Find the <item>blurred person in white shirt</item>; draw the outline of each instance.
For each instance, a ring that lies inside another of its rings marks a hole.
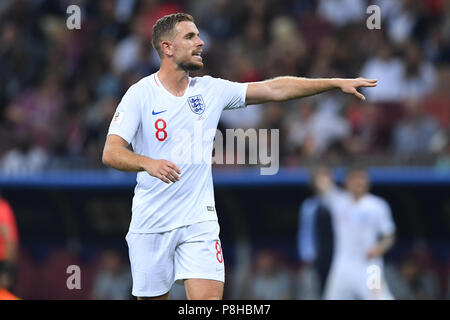
[[[369,193],[370,182],[368,172],[360,166],[354,166],[348,170],[345,183],[347,191],[342,191],[335,187],[332,181],[325,176],[318,183],[318,187],[324,194],[330,207],[334,230],[334,248],[333,259],[325,290],[325,299],[336,300],[351,300],[355,299],[370,300],[393,299],[385,280],[383,268],[383,255],[393,246],[395,239],[395,225],[392,219],[390,208],[388,204],[384,199]]]

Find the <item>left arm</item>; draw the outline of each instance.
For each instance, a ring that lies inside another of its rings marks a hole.
[[[377,230],[377,231],[381,236],[377,242],[367,253],[367,258],[370,259],[383,256],[387,251],[391,249],[395,242],[395,225],[392,216],[391,210],[389,204],[383,200],[379,202],[378,215],[378,222],[373,225]]]
[[[361,100],[365,100],[365,97],[356,90],[360,87],[375,87],[377,84],[377,80],[372,80],[363,78],[351,79],[329,78],[331,79],[311,79],[298,77],[284,76],[265,81],[249,83],[246,95],[246,105],[259,104],[271,101],[275,101],[280,102],[309,96],[338,88],[345,93],[354,95]]]

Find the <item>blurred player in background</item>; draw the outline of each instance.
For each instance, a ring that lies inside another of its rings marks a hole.
[[[320,189],[318,187],[323,179],[333,179],[331,170],[325,166],[320,166],[313,171],[311,179],[311,187],[314,191],[315,195],[304,200],[300,208],[299,215],[299,226],[297,242],[299,254],[301,261],[311,267],[313,272],[317,272],[319,280],[319,288],[318,296],[322,296],[331,264],[333,252],[333,230],[330,209],[324,199]]]
[[[118,106],[110,126],[103,154],[103,163],[118,170],[138,172],[132,207],[132,219],[127,237],[133,281],[132,294],[140,298],[167,299],[174,280],[184,281],[187,299],[221,299],[223,293],[224,265],[215,206],[211,168],[213,141],[222,110],[243,108],[251,104],[260,104],[271,101],[284,101],[313,95],[336,88],[364,100],[364,96],[356,90],[360,87],[375,87],[378,81],[360,78],[356,79],[308,79],[296,77],[280,77],[266,81],[250,83],[238,83],[207,76],[191,78],[189,72],[203,68],[202,50],[203,44],[193,18],[187,14],[179,13],[166,16],[158,20],[153,27],[152,44],[162,60],[159,71],[142,79],[128,89]],[[198,150],[209,156],[209,160],[193,161],[192,155],[197,156]],[[200,128],[204,134],[199,136],[194,133]],[[207,132],[213,134],[206,138]],[[133,150],[128,149],[131,143]]]
[[[8,291],[12,288],[14,278],[18,247],[18,233],[15,219],[13,211],[7,200],[0,196],[0,300],[5,299],[13,299],[17,298]]]
[[[331,211],[333,222],[335,241],[333,260],[325,291],[325,299],[362,299],[366,300],[393,299],[385,280],[383,273],[383,255],[393,246],[395,237],[395,228],[389,205],[384,199],[369,193],[369,177],[367,171],[358,165],[348,170],[345,183],[347,191],[338,190],[331,179],[325,176],[318,182],[318,188],[322,191]]]

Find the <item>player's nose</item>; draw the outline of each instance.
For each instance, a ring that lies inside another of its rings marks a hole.
[[[204,41],[199,37],[198,36],[196,46],[201,47],[204,45]]]

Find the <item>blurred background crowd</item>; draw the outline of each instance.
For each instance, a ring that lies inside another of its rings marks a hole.
[[[223,113],[218,129],[251,128],[280,129],[280,165],[287,167],[305,166],[323,159],[332,165],[341,165],[356,157],[371,165],[426,165],[450,171],[450,0],[178,0],[165,1],[159,0],[1,0],[0,5],[0,173],[21,174],[53,169],[103,169],[101,155],[108,127],[116,107],[128,86],[159,69],[159,58],[151,46],[152,26],[160,16],[180,11],[192,14],[205,44],[202,50],[206,68],[192,75],[209,75],[239,82],[257,81],[284,75],[311,77],[365,77],[378,79],[378,87],[363,92],[368,99],[364,103],[335,91],[309,98],[283,103],[271,103]],[[253,202],[229,190],[218,189],[217,204],[232,218],[221,217],[231,256],[225,297],[236,299],[318,299],[320,283],[314,270],[298,257],[294,243],[298,206],[308,191],[290,191],[290,200],[279,190],[262,197],[259,191]],[[126,252],[117,246],[96,252],[75,250],[68,239],[68,250],[48,250],[20,251],[15,292],[25,298],[54,298],[67,297],[113,299],[129,299],[130,280]],[[76,193],[70,201],[58,192],[40,193],[35,190],[31,198],[24,203],[19,195],[10,193],[11,201],[16,204],[19,223],[30,244],[35,234],[31,227],[40,228],[44,236],[64,231],[70,236],[90,224],[103,237],[117,224],[115,239],[124,240],[117,233],[126,232],[131,195],[122,198],[98,193],[96,198]],[[440,263],[435,262],[426,243],[418,241],[403,250],[394,250],[394,260],[387,260],[386,275],[394,297],[406,299],[450,298],[448,251]],[[448,231],[450,208],[448,197],[441,201],[435,215],[443,218],[422,226],[419,217],[424,208],[414,207],[415,202],[433,203],[433,191],[418,189],[411,193],[385,188],[384,192],[397,202],[393,207],[394,220],[400,219],[400,247],[409,240],[409,229],[420,230],[435,224]],[[248,240],[237,237],[232,250],[227,225],[235,223],[239,231],[245,214],[263,224],[275,234],[256,233],[260,239],[278,236],[290,246],[287,253],[263,244],[254,249]],[[84,273],[83,292],[68,292],[63,284],[67,276],[64,268],[71,264],[81,265]],[[66,27],[67,7],[73,3],[81,7],[81,30],[70,30]],[[372,3],[381,7],[381,30],[368,30],[366,9]],[[287,202],[257,206],[263,202],[277,197]],[[183,288],[174,286],[173,298],[183,298]],[[71,218],[76,210],[82,218]],[[444,245],[442,251],[448,250],[448,237]],[[245,208],[246,202],[251,202],[253,207]],[[65,213],[57,217],[56,211]]]
[[[108,126],[118,102],[129,86],[158,69],[160,60],[151,46],[151,27],[160,16],[177,11],[185,11],[193,15],[204,42],[205,69],[195,75],[207,74],[239,82],[256,81],[282,75],[292,75],[308,77],[354,77],[361,76],[379,79],[378,88],[364,92],[369,100],[363,103],[334,91],[316,97],[284,103],[271,103],[260,107],[252,106],[244,110],[223,113],[219,128],[280,128],[280,164],[287,166],[304,165],[321,158],[341,164],[353,156],[368,158],[371,164],[425,164],[448,168],[450,160],[449,134],[450,122],[450,99],[448,85],[450,78],[450,2],[446,0],[380,0],[374,1],[356,0],[260,0],[256,1],[206,0],[165,1],[153,0],[51,1],[43,0],[4,0],[0,6],[0,170],[11,173],[46,169],[102,168],[100,158]],[[68,30],[66,9],[71,3],[81,7],[81,30]],[[381,9],[381,30],[368,30],[366,7],[376,3]]]

